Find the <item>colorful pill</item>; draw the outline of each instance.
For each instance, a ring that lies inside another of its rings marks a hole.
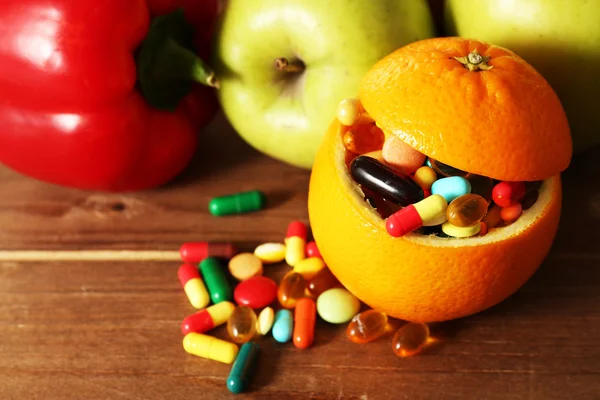
[[[243,281],[255,276],[261,276],[263,273],[263,265],[260,259],[252,253],[240,253],[230,259],[228,266],[231,274],[236,280]]]
[[[246,388],[248,386],[249,380],[254,370],[254,365],[260,349],[258,344],[251,342],[243,344],[241,347],[233,365],[227,380],[227,386],[230,391],[235,394],[242,393]]]
[[[422,166],[415,171],[414,178],[415,182],[420,185],[424,189],[430,189],[432,185],[437,179],[437,173],[430,167],[426,166]]]
[[[178,271],[178,277],[186,295],[191,304],[194,308],[201,309],[207,306],[210,301],[210,297],[204,283],[200,277],[200,274],[197,267],[189,264],[182,264]]]
[[[379,150],[381,150],[384,143],[385,137],[383,131],[372,123],[371,122],[363,123],[358,122],[349,129],[343,136],[343,142],[346,149],[355,154],[361,154]]]
[[[256,329],[257,333],[264,336],[270,331],[273,325],[274,321],[274,310],[270,307],[265,307],[260,313],[257,320],[256,325]]]
[[[317,257],[322,258],[322,257],[315,241],[310,241],[312,242],[307,243],[305,247],[305,253],[307,258],[313,257]]]
[[[203,260],[200,264],[200,272],[201,272],[211,297],[213,303],[216,304],[223,301],[227,301],[232,299],[232,290],[222,267],[216,258],[209,257]]]
[[[192,332],[203,333],[227,322],[235,308],[233,303],[226,301],[222,302],[211,306],[194,314],[188,316],[182,321],[181,328],[181,332],[185,335]]]
[[[431,194],[438,194],[445,198],[448,203],[452,201],[456,198],[463,195],[470,193],[471,189],[470,182],[466,179],[462,177],[458,176],[454,176],[450,177],[444,178],[435,181],[431,188]]]
[[[428,165],[432,168],[439,174],[445,177],[456,176],[465,176],[469,173],[453,167],[436,160],[430,158],[428,159],[429,163]]]
[[[224,258],[228,259],[234,256],[237,252],[236,247],[230,243],[223,243],[215,242],[217,243],[203,242],[189,242],[183,244],[180,248],[180,255],[183,261],[190,263],[199,263],[207,257]]]
[[[314,333],[316,321],[316,305],[313,299],[309,298],[303,298],[297,301],[294,316],[294,325],[293,338],[295,346],[302,349],[305,349],[311,346],[314,340]]]
[[[492,204],[488,209],[487,213],[483,219],[483,221],[487,226],[488,230],[497,227],[502,224],[502,219],[500,215],[501,210],[503,210],[499,206]]]
[[[240,214],[257,211],[263,209],[266,203],[266,196],[261,191],[255,190],[253,191],[244,192],[213,198],[209,204],[209,210],[212,215],[217,216],[223,216],[235,214]]]
[[[288,226],[285,242],[286,248],[285,259],[288,265],[293,267],[298,262],[305,258],[305,249],[308,231],[307,227],[302,221],[293,221]]]
[[[241,282],[236,287],[234,293],[234,298],[237,304],[248,306],[254,309],[257,309],[265,307],[271,304],[277,296],[277,285],[272,279],[264,276],[256,276]]]
[[[337,118],[340,124],[347,126],[351,126],[355,124],[358,120],[360,116],[362,111],[362,107],[359,100],[354,98],[348,98],[350,99],[345,99],[340,102],[337,109]]]
[[[370,342],[384,335],[388,329],[388,318],[385,313],[374,310],[368,310],[354,316],[348,326],[346,332],[347,337],[354,343],[363,344]]]
[[[485,236],[488,232],[488,228],[486,223],[482,221],[480,223],[481,227],[479,232],[478,235],[479,236]]]
[[[385,198],[398,204],[404,206],[418,202],[424,198],[423,189],[408,176],[399,174],[389,167],[370,157],[358,156],[352,162],[350,168],[352,178],[358,183],[372,190]]]
[[[460,238],[470,237],[478,234],[481,228],[481,223],[479,222],[474,225],[466,227],[461,227],[453,225],[449,222],[445,222],[442,226],[442,231],[447,235],[451,237]]]
[[[524,182],[512,182],[504,181],[499,183],[493,188],[492,195],[493,200],[499,207],[508,207],[518,202],[525,196],[526,192],[526,188]]]
[[[408,206],[395,213],[386,220],[386,229],[389,234],[394,237],[400,237],[421,227],[424,222],[428,222],[440,218],[440,214],[445,216],[446,209],[448,205],[445,199],[441,195],[434,194],[424,199],[417,203]]]
[[[294,266],[293,271],[298,273],[302,275],[306,279],[310,279],[316,275],[319,271],[325,267],[325,264],[322,258],[316,257],[311,257],[300,261]]]
[[[264,264],[268,264],[279,263],[285,260],[286,246],[282,243],[265,243],[256,247],[254,253]]]
[[[306,282],[304,278],[301,274],[294,271],[290,271],[280,281],[277,293],[278,300],[282,307],[289,309],[294,308],[298,299],[304,297],[306,286]]]
[[[429,327],[423,323],[407,323],[396,332],[392,340],[392,348],[395,354],[400,357],[408,357],[418,353],[430,342],[430,334]]]
[[[385,139],[382,150],[382,155],[386,163],[404,174],[411,174],[418,170],[424,163],[426,156],[391,134]]]
[[[318,298],[316,304],[318,315],[324,320],[333,324],[339,324],[348,322],[359,312],[360,306],[360,302],[357,298],[344,288],[333,288],[322,293]]]
[[[487,212],[488,208],[488,203],[482,196],[474,194],[465,194],[467,195],[460,196],[453,200],[448,206],[446,213],[447,221],[456,226],[464,227],[473,225],[481,221]]]
[[[188,353],[200,357],[228,364],[233,363],[238,353],[238,348],[235,344],[203,334],[197,333],[188,333],[183,340],[183,348]]]
[[[227,322],[227,330],[229,335],[233,342],[238,343],[244,343],[250,341],[255,335],[257,331],[256,329],[257,317],[253,309],[247,306],[237,306],[233,312]]]
[[[293,333],[293,329],[294,325],[292,313],[286,309],[282,309],[277,312],[275,316],[275,320],[272,329],[272,334],[275,340],[280,343],[285,343],[291,340]]]
[[[503,221],[507,223],[511,223],[517,220],[522,213],[522,206],[520,203],[516,203],[512,205],[511,206],[502,208],[500,212],[500,215]]]
[[[328,268],[323,268],[313,277],[309,280],[308,285],[308,291],[312,296],[317,297],[322,293],[326,291],[337,286],[341,285],[337,278],[333,274]]]

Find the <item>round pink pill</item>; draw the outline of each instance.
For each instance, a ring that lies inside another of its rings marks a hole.
[[[262,276],[256,276],[243,281],[234,289],[234,298],[237,304],[247,306],[256,309],[265,307],[272,303],[276,299],[277,293],[277,285],[272,279]]]
[[[399,139],[391,135],[388,135],[382,149],[382,156],[386,163],[392,167],[406,174],[414,173],[417,169],[423,166],[426,156],[403,142]]]

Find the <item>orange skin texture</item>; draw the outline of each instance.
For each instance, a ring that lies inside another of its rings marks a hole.
[[[360,90],[360,99],[365,109],[383,130],[393,134],[418,151],[455,168],[501,180],[514,181],[541,180],[558,174],[570,164],[572,145],[567,119],[558,97],[544,78],[524,60],[508,50],[486,43],[458,38],[436,38],[415,42],[401,48],[379,61],[364,77]],[[481,55],[490,57],[488,64],[494,68],[487,71],[470,71],[452,57],[466,57],[472,50],[478,50]]]
[[[530,278],[542,262],[550,248],[558,226],[561,202],[560,177],[554,176],[556,188],[552,193],[552,198],[535,222],[518,235],[496,242],[477,246],[447,247],[433,247],[413,242],[404,237],[394,238],[387,234],[383,220],[378,220],[367,213],[367,207],[358,202],[344,181],[350,179],[347,172],[336,163],[336,153],[342,150],[343,127],[336,121],[330,127],[318,152],[311,177],[308,203],[310,220],[314,236],[325,262],[344,286],[366,304],[393,317],[416,322],[444,321],[471,315],[497,304],[515,292]]]

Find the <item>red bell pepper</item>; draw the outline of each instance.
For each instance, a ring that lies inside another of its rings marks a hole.
[[[26,175],[56,184],[85,189],[119,191],[138,190],[158,186],[168,181],[183,170],[195,152],[199,127],[207,122],[216,112],[216,98],[212,88],[203,87],[193,81],[214,85],[213,77],[196,53],[207,57],[210,33],[217,13],[217,0],[1,0],[0,5],[0,162]]]

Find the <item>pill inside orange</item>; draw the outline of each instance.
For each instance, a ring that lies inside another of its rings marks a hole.
[[[490,229],[485,235],[461,239],[428,236],[412,233],[395,239],[386,233],[385,221],[364,200],[364,193],[351,179],[346,164],[346,152],[342,140],[345,128],[334,120],[324,138],[314,163],[309,192],[309,212],[312,231],[326,264],[345,287],[366,304],[391,316],[415,322],[443,321],[473,314],[499,303],[517,290],[529,279],[545,258],[557,230],[561,201],[560,172],[568,166],[571,155],[571,140],[567,120],[557,96],[542,76],[523,60],[508,50],[484,43],[456,38],[437,38],[414,43],[398,50],[376,64],[366,75],[361,86],[360,99],[362,106],[382,129],[425,155],[462,170],[500,180],[515,181],[543,180],[537,202],[510,225]],[[459,61],[471,54],[481,55],[489,68],[471,70]]]

